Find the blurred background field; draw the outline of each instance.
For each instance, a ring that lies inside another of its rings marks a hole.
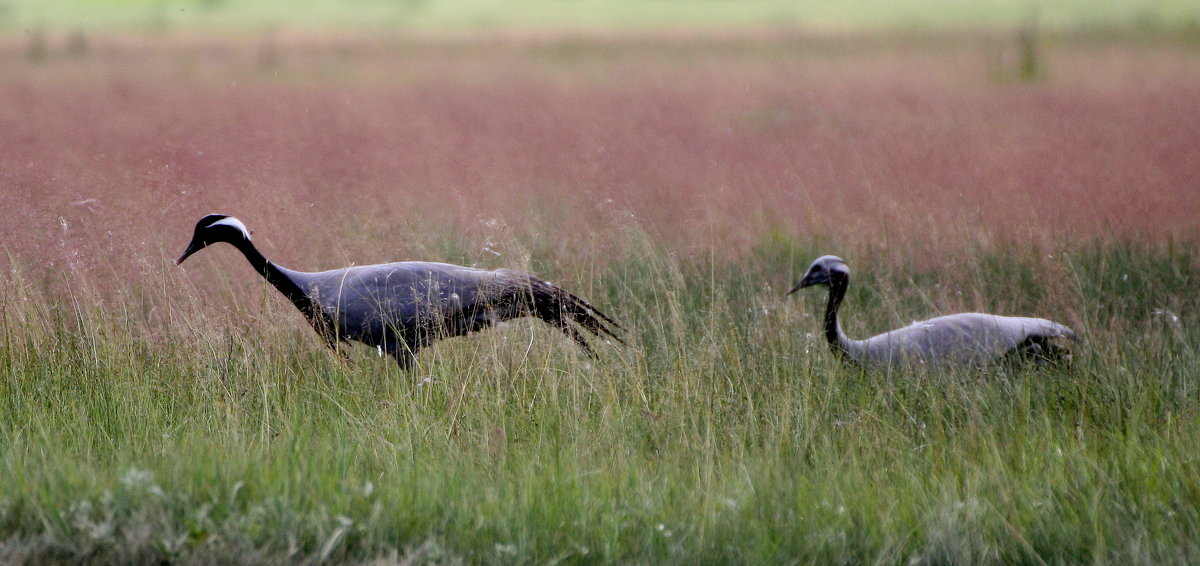
[[[1009,241],[1035,246],[1099,240],[1154,245],[1195,240],[1200,199],[1191,198],[1198,177],[1192,148],[1200,144],[1200,118],[1191,104],[1200,92],[1200,65],[1191,39],[1131,36],[1103,38],[1050,35],[1036,39],[1036,67],[1026,75],[1018,34],[812,37],[803,31],[756,30],[725,36],[495,38],[441,42],[365,37],[155,38],[140,34],[102,34],[77,56],[58,43],[44,58],[30,60],[18,42],[0,62],[5,189],[7,247],[15,259],[42,265],[99,258],[110,263],[171,256],[197,217],[213,210],[231,211],[261,227],[269,255],[300,269],[419,256],[415,234],[441,234],[478,244],[508,227],[545,226],[562,261],[591,246],[619,246],[621,229],[632,225],[684,254],[743,253],[771,235],[877,249],[873,252],[936,268],[940,254],[968,253]],[[597,253],[583,259],[603,264],[609,254]],[[304,229],[315,217],[325,230]]]
[[[109,1],[0,3],[0,230],[3,340],[0,344],[0,562],[375,563],[1195,563],[1200,560],[1198,321],[1200,92],[1199,7],[1190,2],[375,2]],[[213,211],[239,216],[269,259],[303,271],[411,259],[533,270],[584,296],[629,327],[628,346],[600,345],[601,360],[588,362],[554,329],[526,321],[432,347],[408,375],[361,347],[348,365],[330,355],[301,317],[225,245],[173,266],[199,216]],[[1060,319],[1084,335],[1071,371],[865,374],[837,365],[818,334],[822,293],[781,296],[811,259],[827,252],[849,259],[855,278],[845,309],[847,332],[860,337],[938,314],[974,310]]]
[[[1095,0],[984,0],[973,2],[950,0],[858,0],[847,2],[760,0],[732,1],[713,0],[685,3],[668,0],[523,0],[504,2],[489,0],[305,0],[298,2],[258,2],[247,0],[6,0],[0,10],[0,28],[25,29],[41,27],[164,31],[174,29],[194,29],[204,31],[252,30],[261,26],[323,30],[346,29],[360,33],[364,31],[472,31],[569,29],[660,30],[664,28],[744,28],[767,27],[843,31],[978,29],[1013,27],[1035,15],[1053,29],[1106,28],[1192,28],[1200,24],[1200,7],[1188,0],[1141,0],[1122,2]]]

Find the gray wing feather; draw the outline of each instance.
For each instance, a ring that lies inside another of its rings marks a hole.
[[[1066,326],[1042,318],[1011,317],[979,313],[961,313],[931,319],[860,341],[855,344],[858,355],[868,362],[889,364],[916,361],[931,363],[984,364],[995,360],[1015,350],[1032,338],[1056,339],[1061,338],[1074,339],[1074,333]]]
[[[336,321],[339,336],[375,345],[390,339],[399,339],[414,350],[440,337],[460,335],[490,326],[500,321],[530,315],[537,316],[561,329],[592,353],[581,336],[565,323],[572,320],[595,334],[615,335],[604,323],[620,328],[617,324],[582,300],[551,284],[530,275],[503,269],[492,271],[434,262],[399,262],[304,274],[302,285],[332,321]]]
[[[389,327],[392,331],[408,329],[434,331],[436,326],[466,324],[468,316],[474,319],[489,316],[484,310],[474,308],[485,294],[498,286],[496,272],[431,262],[402,262],[355,267],[308,274],[306,289],[346,337],[372,344],[378,343]]]

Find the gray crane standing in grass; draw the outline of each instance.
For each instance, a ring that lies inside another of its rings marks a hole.
[[[254,269],[291,301],[333,349],[344,356],[339,343],[355,340],[376,347],[393,357],[402,368],[410,368],[416,351],[438,340],[481,330],[505,320],[533,315],[556,327],[576,341],[591,358],[596,354],[571,321],[597,336],[623,341],[613,332],[622,327],[587,302],[546,281],[528,274],[502,269],[492,271],[442,263],[422,262],[403,262],[358,266],[314,273],[289,270],[267,260],[252,243],[250,231],[235,217],[210,213],[196,224],[193,238],[175,264],[213,243],[227,242],[242,252]]]
[[[1075,339],[1075,333],[1067,326],[1041,318],[1011,317],[980,313],[961,313],[938,317],[862,340],[852,340],[845,335],[838,320],[838,311],[849,285],[850,273],[845,261],[836,256],[826,255],[815,260],[800,281],[787,294],[815,285],[824,285],[830,288],[823,326],[825,336],[832,350],[843,359],[865,367],[884,367],[900,365],[924,364],[944,366],[981,366],[1008,359],[1016,361],[1030,359],[1039,362],[1070,362],[1070,353],[1063,343],[1063,339]]]

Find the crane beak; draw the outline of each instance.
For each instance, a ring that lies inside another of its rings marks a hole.
[[[804,288],[815,285],[825,284],[829,284],[830,281],[828,273],[824,272],[812,272],[810,271],[797,283],[791,289],[786,295],[790,295]]]
[[[803,279],[798,282],[787,292],[785,296],[789,296],[800,290],[807,286],[805,281],[807,280]]]
[[[182,264],[189,256],[206,247],[207,243],[200,240],[192,240],[179,258],[175,261],[176,265]]]

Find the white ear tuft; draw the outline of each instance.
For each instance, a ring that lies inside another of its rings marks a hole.
[[[232,217],[227,217],[208,225],[211,227],[221,225],[231,226],[240,230],[243,234],[246,240],[251,240],[251,236],[250,232],[242,222],[236,218]]]

